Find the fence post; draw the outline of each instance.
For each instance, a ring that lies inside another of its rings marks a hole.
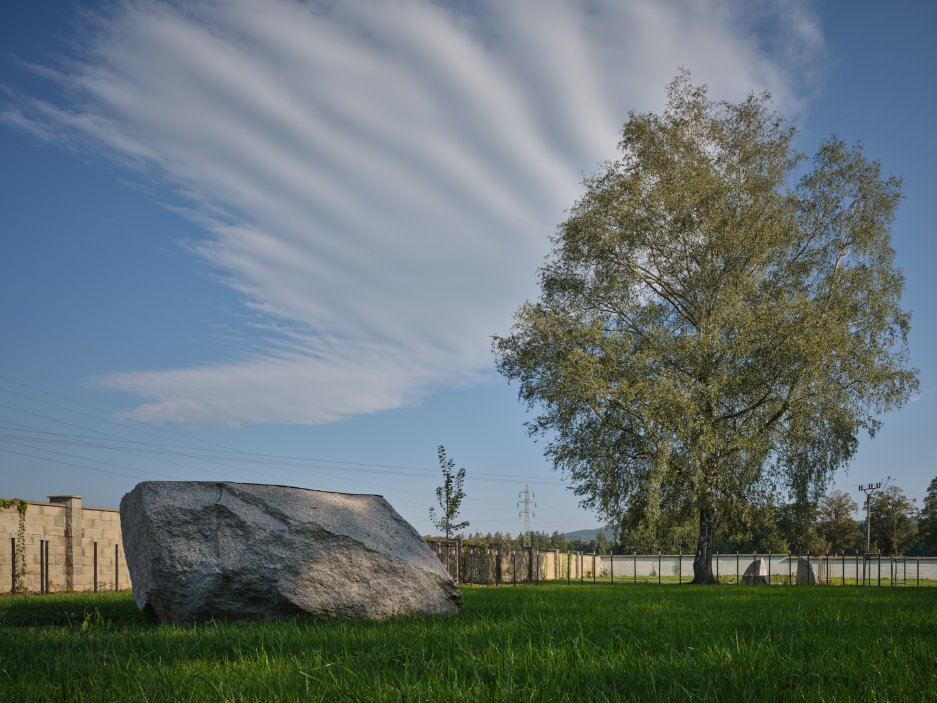
[[[719,580],[719,553],[717,550],[716,555],[716,577],[717,583]]]
[[[678,551],[678,584],[682,584],[682,546]]]
[[[570,584],[571,580],[571,551],[567,548],[567,583]]]
[[[739,550],[737,550],[737,552],[736,557],[737,555],[736,564],[736,584],[738,585],[740,584],[739,567],[739,561],[740,557],[739,554]]]
[[[597,574],[596,575],[597,564],[596,553],[594,552],[592,555],[592,562],[593,584],[596,584]]]
[[[16,578],[17,574],[16,569],[16,538],[11,536],[11,594],[16,595]]]
[[[845,573],[845,565],[846,553],[844,548],[842,551],[842,582],[841,586],[845,587],[846,578]]]
[[[611,583],[614,584],[614,553],[610,550],[609,557],[609,570],[611,579]]]
[[[633,581],[636,585],[637,581],[636,560],[636,550],[633,550]]]
[[[788,581],[788,585],[791,585],[792,577],[792,555],[789,551],[788,560],[789,570]]]
[[[920,558],[916,558],[916,586],[920,588]]]
[[[45,573],[45,593],[47,594],[50,592],[49,589],[50,573],[49,546],[50,540],[45,540],[45,566],[46,564]]]
[[[517,552],[516,548],[512,548],[512,584],[516,586],[517,584]]]
[[[662,554],[661,550],[659,550],[658,571],[658,580],[659,586],[661,583],[661,578]]]

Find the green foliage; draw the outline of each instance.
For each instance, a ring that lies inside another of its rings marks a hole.
[[[4,499],[0,498],[0,509],[10,508],[15,507],[20,514],[25,514],[29,503],[22,499]]]
[[[823,541],[825,551],[834,554],[841,554],[844,549],[850,552],[863,545],[861,532],[854,516],[859,508],[854,500],[844,492],[836,490],[821,499],[819,504],[818,525],[819,536]]]
[[[937,553],[937,476],[930,483],[925,497],[923,506],[920,512],[918,524],[920,541],[921,548],[927,553]]]
[[[812,501],[856,452],[860,431],[873,435],[880,425],[876,415],[904,404],[918,385],[906,348],[911,316],[900,307],[903,278],[894,261],[889,228],[901,196],[899,179],[882,176],[880,165],[835,137],[825,140],[809,162],[794,149],[795,128],[769,107],[769,95],[752,95],[740,103],[715,102],[683,72],[671,83],[665,113],[630,113],[621,133],[620,157],[584,183],[585,191],[554,238],[552,255],[540,272],[541,299],[519,308],[511,334],[493,340],[499,371],[518,385],[520,398],[539,413],[528,428],[549,438],[546,453],[570,478],[581,501],[614,524],[645,525],[655,532],[698,516],[700,554],[711,555],[716,522],[742,518],[787,491],[797,502]],[[703,557],[694,569],[710,570],[710,560]]]
[[[80,632],[87,632],[93,629],[107,628],[112,626],[112,621],[105,618],[96,606],[92,611],[85,611],[83,619],[80,628]]]
[[[463,487],[466,472],[464,467],[456,471],[454,462],[447,457],[444,445],[438,445],[438,458],[443,476],[443,484],[436,489],[436,494],[439,507],[439,512],[434,506],[429,509],[430,519],[437,528],[444,533],[447,539],[451,538],[452,534],[469,526],[469,521],[456,522],[462,501],[465,495]]]
[[[722,521],[721,539],[717,540],[718,551],[725,552],[740,551],[744,553],[757,551],[761,553],[770,552],[776,554],[786,553],[792,549],[790,538],[793,532],[786,518],[791,507],[787,505],[779,506],[771,501],[766,501],[759,505],[753,505],[736,517],[731,515]]]
[[[808,552],[815,554],[825,552],[825,544],[817,530],[818,506],[816,501],[808,501],[795,501],[782,506],[779,511],[779,524],[781,532],[788,543],[788,547],[791,552],[797,554],[804,554]]]
[[[668,553],[691,553],[698,537],[698,528],[693,520],[686,520],[680,523],[673,523],[663,526],[659,523],[653,527],[646,524],[628,525],[622,525],[617,536],[620,549],[623,553],[656,554],[659,550]]]
[[[558,531],[554,531],[550,537],[550,541],[551,547],[563,551],[567,550],[568,541],[564,534]]]
[[[871,506],[871,532],[874,545],[888,555],[903,554],[906,548],[912,544],[917,534],[916,516],[917,512],[914,501],[906,496],[900,487],[892,485],[883,490],[872,495]]]
[[[74,594],[0,599],[0,643],[3,699],[11,701],[260,701],[335,700],[399,701],[698,700],[854,700],[871,691],[886,692],[889,700],[923,701],[933,699],[933,659],[937,646],[937,612],[932,588],[771,588],[734,586],[707,590],[651,585],[556,585],[464,589],[465,614],[454,618],[416,617],[377,622],[326,621],[300,617],[282,621],[211,621],[183,627],[159,625],[141,616],[129,593]],[[91,625],[82,630],[88,612]]]
[[[0,509],[16,507],[18,514],[18,525],[15,554],[15,569],[16,573],[15,586],[17,593],[23,593],[26,589],[26,567],[25,544],[25,526],[28,503],[22,499],[0,499]]]
[[[595,542],[596,548],[596,553],[600,554],[604,554],[608,553],[610,543],[605,535],[604,528],[598,532]]]

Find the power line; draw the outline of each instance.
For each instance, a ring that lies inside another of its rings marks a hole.
[[[83,407],[94,410],[106,417],[102,417],[93,415],[35,398],[4,388],[0,388],[5,392],[10,393],[71,412],[89,417],[121,427],[153,436],[157,436],[157,432],[183,437],[194,441],[224,449],[230,448],[207,440],[164,428],[147,425],[131,418],[126,418],[130,422],[141,427],[129,428],[124,424],[116,422],[112,418],[113,412],[90,404],[72,399],[65,396],[41,389],[1,375],[0,380],[9,383]]]
[[[50,436],[39,441],[110,450],[193,458],[214,463],[223,462],[233,462],[289,466],[301,468],[323,468],[340,469],[333,464],[341,464],[350,471],[390,475],[424,477],[435,476],[436,470],[417,467],[359,462],[319,458],[269,454],[232,450],[201,449],[187,445],[176,445],[133,440],[4,404],[0,406],[35,417],[96,433],[121,442],[118,446],[96,437],[55,432],[33,428],[33,430]],[[501,473],[473,472],[468,477],[473,480],[495,482],[515,482],[520,479],[542,484],[565,485],[562,481]],[[5,421],[11,424],[23,427],[20,423]],[[124,444],[139,445],[129,447]]]
[[[127,474],[110,471],[93,467],[84,466],[61,460],[42,457],[27,453],[19,452],[2,447],[0,447],[0,451],[7,453],[60,464],[72,466],[79,468],[123,477],[133,479],[139,479],[139,477],[131,476]]]
[[[212,459],[233,463],[267,466],[278,466],[298,469],[361,473],[376,475],[427,478],[433,475],[421,469],[413,468],[409,470],[368,468],[381,465],[361,464],[346,462],[344,466],[334,466],[327,460],[321,459],[279,458],[275,455],[262,455],[250,453],[232,453],[228,455],[209,454],[149,446],[126,446],[92,438],[47,432],[39,431],[52,436],[38,437],[19,434],[0,433],[0,441],[12,441],[79,447],[148,456],[170,456],[201,460]],[[495,476],[488,474],[479,474],[474,477],[475,481],[501,483],[516,483],[516,478]]]
[[[147,444],[136,440],[132,440],[121,437],[117,435],[81,425],[65,421],[58,418],[51,417],[0,403],[0,407],[5,408],[37,418],[46,420],[71,427],[81,429],[115,439],[121,442],[125,442],[139,444]],[[27,426],[8,420],[0,420],[0,422],[13,425],[36,432],[52,435],[78,437],[82,437],[82,435],[69,435],[62,433],[57,433]],[[216,460],[206,458],[205,461],[219,465],[222,465]],[[198,451],[197,447],[191,447],[192,450]],[[154,445],[157,446],[171,446],[169,445]]]
[[[15,446],[19,446],[42,452],[84,461],[93,461],[94,463],[135,472],[143,477],[152,476],[173,480],[178,480],[177,477],[159,472],[146,470],[115,464],[111,462],[95,459],[90,459],[72,454],[55,450],[37,447],[27,443],[6,440],[8,443]]]
[[[147,468],[136,468],[50,448],[54,447],[113,452],[128,458],[152,460],[192,472],[212,474],[230,480],[239,480],[227,472],[247,475],[249,481],[262,477],[283,483],[305,482],[299,476],[289,480],[283,473],[274,474],[258,471],[260,467],[339,474],[343,483],[360,486],[372,492],[377,488],[395,493],[401,490],[396,486],[382,486],[371,481],[364,483],[352,480],[348,474],[364,474],[376,476],[427,478],[435,476],[437,470],[403,465],[248,452],[164,428],[149,426],[127,417],[134,426],[115,421],[111,411],[0,375],[0,380],[26,390],[26,393],[0,385],[0,391],[25,400],[115,426],[122,431],[140,433],[163,441],[135,439],[20,407],[0,403],[1,408],[92,434],[61,432],[23,424],[9,419],[0,420],[0,442],[41,452],[45,457],[5,448],[5,452],[30,458],[139,480],[139,476],[134,476],[54,458],[50,455],[116,468],[146,476],[175,479],[171,475]],[[540,484],[565,485],[564,481],[503,473],[471,472],[468,477],[471,482],[513,483],[518,479]],[[180,458],[216,465],[222,471],[171,461]],[[39,394],[95,412],[88,412],[34,395]],[[166,435],[185,438],[185,443],[167,441]]]

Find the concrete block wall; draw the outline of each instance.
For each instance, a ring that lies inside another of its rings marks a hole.
[[[115,583],[120,590],[129,589],[131,584],[123,552],[119,512],[114,509],[88,508],[83,506],[81,496],[50,496],[48,503],[28,502],[25,523],[26,591],[40,592],[41,560],[40,549],[43,540],[49,541],[48,587],[50,592],[92,591],[95,585],[95,549],[97,552],[97,590],[115,590]],[[0,509],[0,593],[10,593],[13,587],[14,539],[18,539],[19,514],[15,507]]]
[[[95,543],[97,543],[97,590],[114,590],[115,586],[121,590],[129,588],[131,584],[123,552],[119,512],[115,509],[85,509],[84,514],[83,536],[81,546],[84,557],[84,572],[79,590],[94,590],[95,579],[94,562]],[[117,569],[115,574],[115,558]]]
[[[568,578],[572,580],[584,580],[593,578],[593,571],[597,577],[601,577],[604,570],[608,568],[607,562],[603,562],[603,558],[607,560],[609,558],[601,555],[588,553],[555,551],[555,578],[562,580]]]

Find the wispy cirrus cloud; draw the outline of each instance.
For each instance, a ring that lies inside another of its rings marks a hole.
[[[627,109],[656,109],[662,104],[663,88],[682,64],[720,96],[736,98],[751,90],[771,89],[783,108],[797,111],[801,80],[822,48],[822,37],[806,5],[762,4],[755,13],[736,3],[491,1],[452,6],[420,0],[332,3],[238,0],[175,3],[126,1],[93,20],[93,31],[75,59],[51,75],[65,87],[60,101],[16,99],[3,106],[0,119],[41,139],[89,144],[172,188],[179,207],[202,224],[207,236],[192,248],[278,330],[277,342],[258,340],[254,352],[187,368],[116,372],[100,380],[104,386],[137,393],[146,401],[131,412],[137,420],[205,423],[320,423],[400,406],[443,384],[471,382],[490,368],[489,336],[508,327],[512,310],[534,290],[535,270],[547,248],[546,240],[578,193],[581,175],[612,156]]]

